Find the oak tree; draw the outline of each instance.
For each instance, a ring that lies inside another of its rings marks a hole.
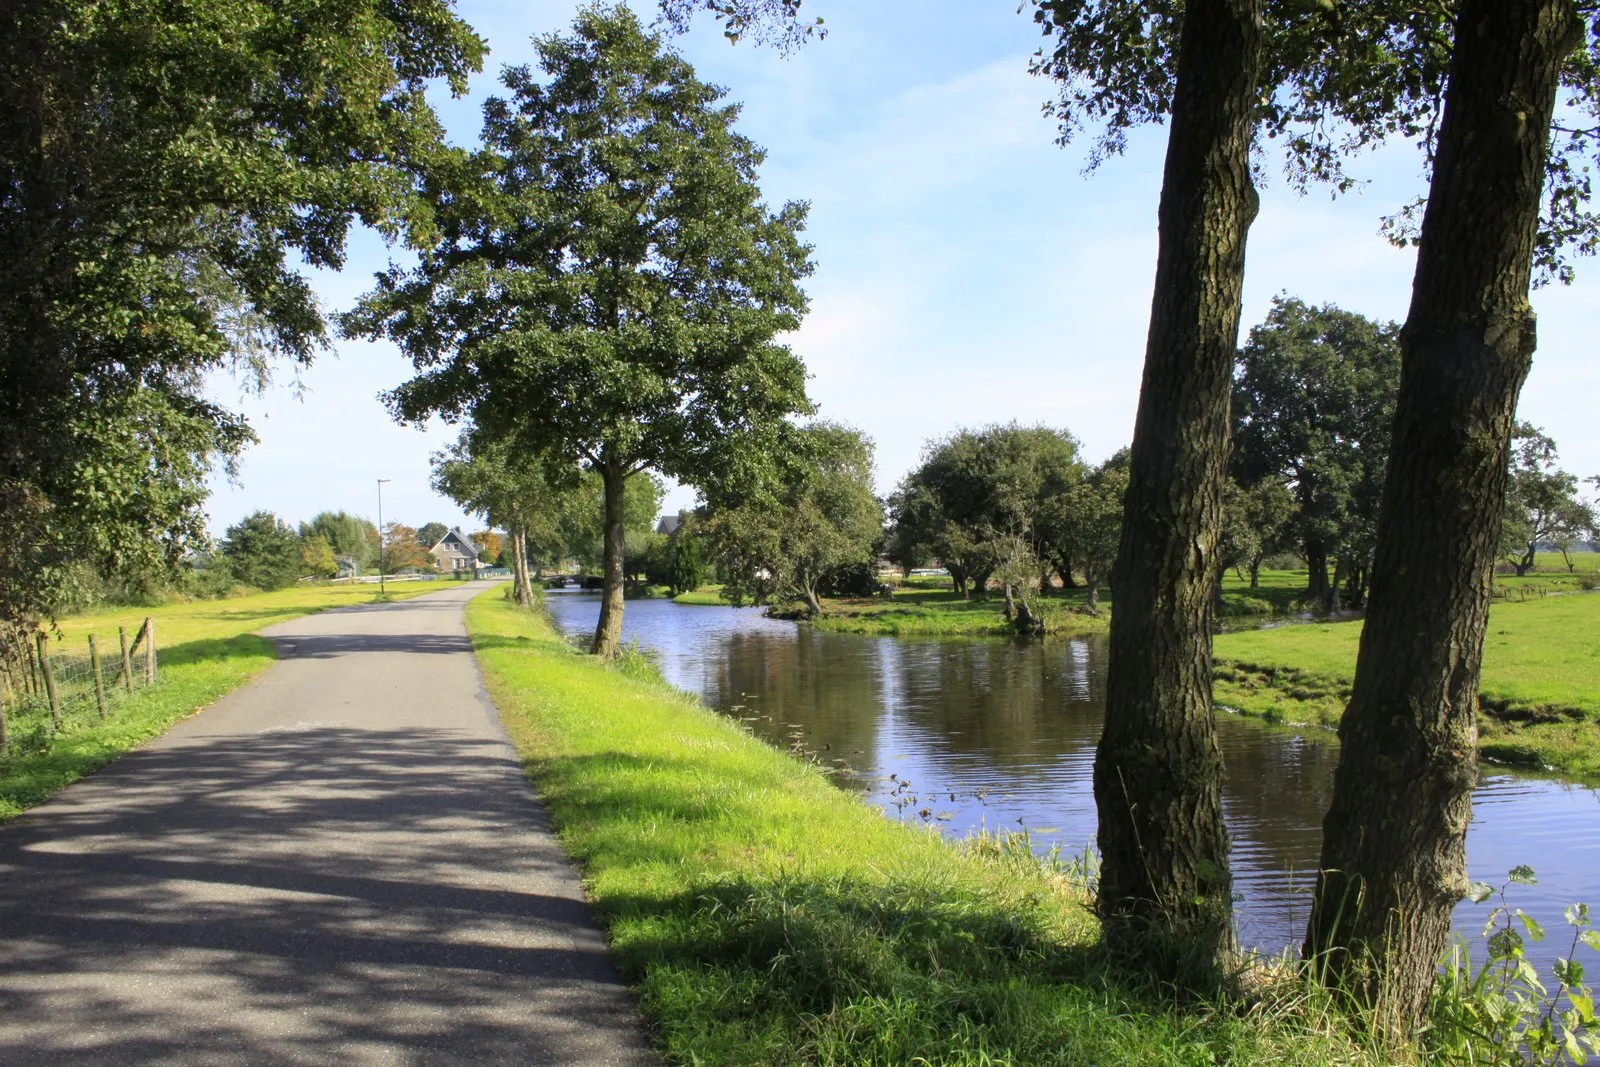
[[[808,410],[802,364],[776,337],[797,328],[807,303],[798,283],[811,269],[800,237],[807,208],[796,202],[770,212],[755,180],[764,153],[734,129],[739,110],[622,7],[583,10],[570,33],[536,39],[543,79],[524,66],[504,72],[508,96],[485,103],[483,145],[457,180],[435,187],[442,234],[413,270],[393,269],[344,323],[350,333],[393,337],[414,363],[418,375],[389,393],[392,410],[402,420],[469,418],[485,430],[597,472],[605,491],[604,596],[592,650],[609,656],[619,649],[623,603],[624,505],[628,479],[649,468],[702,488],[759,475],[784,417]]]
[[[1596,219],[1588,213],[1587,149],[1592,151],[1600,109],[1600,40],[1587,34],[1575,0],[1461,0],[1453,22],[1454,41],[1407,319],[1401,332],[1402,372],[1376,539],[1369,603],[1349,705],[1340,723],[1341,752],[1325,832],[1305,950],[1332,979],[1377,1009],[1385,1030],[1409,1032],[1427,1003],[1455,904],[1466,894],[1465,838],[1476,777],[1476,717],[1479,670],[1506,491],[1517,400],[1537,341],[1528,294],[1536,267],[1561,274],[1563,248],[1594,246]],[[1564,86],[1571,123],[1555,124],[1558,90]]]
[[[262,590],[271,591],[292,584],[299,575],[302,543],[294,529],[270,512],[259,510],[227,528],[221,547],[221,556],[231,576],[237,581]]]
[[[299,264],[338,268],[351,225],[364,222],[397,237],[427,226],[417,175],[443,147],[424,89],[437,78],[462,92],[484,46],[444,0],[396,4],[371,0],[204,0],[176,5],[157,1],[17,0],[0,6],[0,427],[0,628],[48,613],[67,563],[82,560],[108,571],[174,561],[205,533],[200,508],[211,466],[236,455],[252,436],[242,417],[209,398],[202,376],[234,366],[264,376],[275,357],[308,362],[324,344],[325,325]]]
[[[862,563],[870,565],[883,529],[883,509],[873,492],[873,445],[864,435],[848,427],[819,421],[794,431],[775,478],[759,492],[751,493],[735,506],[711,509],[705,533],[725,575],[724,595],[736,604],[747,598],[762,602],[798,600],[810,615],[822,612],[820,588],[831,573]]]
[[[1548,544],[1560,551],[1571,571],[1570,548],[1594,529],[1596,519],[1592,508],[1578,497],[1579,478],[1557,467],[1557,449],[1554,441],[1537,428],[1523,423],[1516,429],[1508,478],[1506,509],[1500,539],[1500,557],[1510,564],[1520,578],[1533,569],[1540,544]]]
[[[1277,296],[1265,321],[1252,329],[1240,355],[1233,388],[1233,474],[1248,491],[1266,482],[1280,482],[1292,488],[1297,504],[1293,524],[1308,571],[1307,598],[1331,610],[1344,587],[1347,606],[1361,607],[1370,560],[1399,373],[1398,325],[1377,322],[1333,306],[1312,307],[1299,299]],[[1337,559],[1337,572],[1330,583],[1329,558]]]

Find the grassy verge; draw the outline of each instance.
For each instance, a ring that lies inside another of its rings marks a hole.
[[[1481,688],[1480,750],[1487,759],[1555,770],[1574,777],[1600,780],[1600,595],[1573,595],[1494,604],[1485,643]],[[1285,722],[1335,725],[1343,711],[1354,672],[1361,622],[1313,625],[1217,635],[1215,639],[1215,690],[1217,701],[1245,713]]]
[[[956,848],[931,831],[899,825],[833,786],[819,769],[786,756],[659,680],[633,660],[613,668],[574,652],[541,618],[487,595],[468,606],[468,625],[490,692],[568,851],[583,867],[586,887],[668,1061],[701,1064],[872,1064],[1117,1063],[1166,1065],[1365,1062],[1332,1019],[1291,996],[1242,1006],[1175,1002],[1169,991],[1124,975],[1106,965],[1080,891],[1014,839],[981,839]]]
[[[109,687],[108,719],[102,723],[93,709],[80,704],[68,712],[65,729],[52,737],[47,707],[35,702],[13,709],[9,722],[13,755],[0,759],[0,822],[9,819],[96,770],[254,677],[276,658],[272,642],[253,633],[263,627],[333,607],[372,602],[377,590],[367,586],[310,586],[225,600],[166,605],[161,607],[108,609],[60,620],[61,637],[51,644],[57,649],[78,649],[91,632],[101,639],[101,648],[115,656],[117,626],[125,626],[131,636],[146,616],[155,619],[160,680],[154,688],[124,694],[117,685]],[[458,583],[397,583],[390,587],[390,599],[404,599]]]

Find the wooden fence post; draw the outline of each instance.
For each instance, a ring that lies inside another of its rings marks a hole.
[[[100,658],[98,653],[95,636],[91,634],[87,636],[98,712],[100,718],[103,722],[107,717],[106,697]]]
[[[146,617],[144,624],[146,639],[145,655],[146,659],[145,670],[147,685],[155,685],[157,670],[157,659],[153,618]]]
[[[132,667],[128,641],[125,627],[119,625],[118,629],[121,654],[121,671],[125,692],[132,694]]]
[[[48,636],[41,631],[37,636],[37,651],[44,683],[51,711],[53,727],[58,732],[61,728],[62,723],[59,698],[48,652]]]

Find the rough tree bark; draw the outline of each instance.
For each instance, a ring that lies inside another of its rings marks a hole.
[[[1261,0],[1194,0],[1185,11],[1159,213],[1159,248],[1151,319],[1114,585],[1116,605],[1111,624],[1106,723],[1093,769],[1102,867],[1098,904],[1109,946],[1154,964],[1161,944],[1182,944],[1189,959],[1221,960],[1231,952],[1229,842],[1221,810],[1221,766],[1211,702],[1210,638],[1228,441],[1232,371],[1239,324],[1246,235],[1259,203],[1249,173],[1249,154],[1262,55]]]
[[[620,650],[624,607],[625,499],[626,482],[629,472],[622,464],[608,460],[599,466],[604,488],[605,519],[604,526],[602,603],[592,646],[593,654],[607,658],[615,656]]]
[[[1370,584],[1369,605],[1350,705],[1340,725],[1342,748],[1331,806],[1325,818],[1321,868],[1305,948],[1333,981],[1364,999],[1392,1033],[1408,1031],[1423,1011],[1448,934],[1451,911],[1466,889],[1464,843],[1476,774],[1477,687],[1516,402],[1535,347],[1534,317],[1527,299],[1550,126],[1561,62],[1581,40],[1582,27],[1571,0],[1464,0],[1458,16],[1451,72],[1408,318],[1402,333],[1402,377]]]
[[[1304,552],[1308,574],[1308,585],[1305,594],[1306,601],[1322,604],[1326,608],[1331,608],[1329,601],[1331,595],[1328,574],[1328,555],[1326,547],[1321,542],[1309,541],[1304,546]]]
[[[518,605],[527,606],[533,602],[526,552],[526,534],[522,527],[518,526],[508,531],[513,549],[513,599]]]

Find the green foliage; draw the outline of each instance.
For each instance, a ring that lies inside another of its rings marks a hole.
[[[1270,558],[1298,547],[1294,522],[1297,508],[1292,489],[1280,478],[1263,478],[1250,487],[1241,486],[1237,479],[1230,477],[1225,487],[1224,508],[1224,527],[1219,550],[1224,571],[1232,569],[1248,579],[1251,589],[1259,588],[1261,570]],[[1296,591],[1297,597],[1302,596],[1306,588],[1303,582]]]
[[[1343,0],[1339,3],[1302,0],[1264,0],[1265,57],[1256,113],[1257,140],[1279,142],[1289,182],[1302,189],[1315,181],[1345,192],[1360,184],[1344,162],[1394,137],[1422,148],[1424,170],[1430,168],[1442,114],[1458,3],[1454,0]],[[1101,130],[1089,154],[1092,167],[1125,150],[1127,133],[1140,125],[1163,122],[1170,115],[1184,5],[1181,0],[1034,0],[1034,17],[1053,42],[1034,56],[1032,72],[1058,80],[1062,92],[1052,108],[1064,144],[1092,126]],[[1591,120],[1600,113],[1600,39],[1592,35],[1566,59],[1560,83],[1574,121],[1562,121],[1554,130],[1546,163],[1544,207],[1534,260],[1542,279],[1572,280],[1574,255],[1591,255],[1600,240],[1600,219],[1587,208],[1591,186],[1590,167],[1600,144],[1600,128]],[[1416,243],[1423,201],[1396,206],[1383,227],[1396,244]]]
[[[301,540],[293,529],[270,512],[257,511],[227,529],[220,551],[230,574],[235,580],[264,591],[279,589],[294,582],[301,569]]]
[[[660,584],[666,584],[674,598],[696,590],[705,583],[709,574],[709,565],[698,516],[681,514],[679,524],[668,537],[661,553]]]
[[[821,612],[820,589],[831,574],[853,565],[871,562],[883,528],[883,509],[873,492],[873,445],[861,432],[835,424],[817,421],[794,432],[791,450],[782,458],[775,485],[735,506],[711,510],[706,534],[725,579],[724,595],[736,604],[748,598],[760,603],[793,599],[801,601],[811,613]]]
[[[1509,462],[1505,512],[1500,541],[1501,557],[1511,564],[1520,578],[1533,569],[1540,544],[1553,544],[1567,557],[1573,545],[1594,533],[1597,523],[1595,511],[1578,497],[1578,477],[1556,467],[1557,451],[1553,440],[1529,424],[1518,425]]]
[[[417,528],[416,532],[418,541],[426,548],[431,548],[448,534],[449,529],[445,524],[437,522],[428,522]]]
[[[697,11],[705,11],[722,21],[724,36],[734,42],[749,37],[761,42],[774,43],[786,52],[812,38],[821,39],[827,35],[822,16],[808,21],[798,16],[804,0],[658,0],[662,17],[675,32],[685,32]]]
[[[338,568],[331,546],[326,538],[318,533],[302,539],[300,555],[300,575],[315,578],[331,578],[337,575]]]
[[[206,399],[204,373],[234,366],[264,381],[272,354],[307,362],[324,342],[324,325],[298,263],[338,268],[350,224],[360,220],[395,236],[427,226],[415,172],[444,150],[424,88],[438,77],[460,92],[484,47],[443,0],[396,5],[375,0],[201,0],[176,6],[156,1],[25,0],[0,9],[0,415],[8,443],[0,452],[0,622],[48,611],[70,561],[89,560],[101,571],[170,565],[205,536],[200,506],[213,462],[230,460],[252,437],[241,418]]]
[[[605,515],[604,486],[601,477],[593,472],[584,472],[579,478],[576,489],[567,499],[558,519],[560,536],[564,554],[586,568],[597,569],[603,564]],[[625,487],[623,527],[625,535],[643,536],[652,533],[664,491],[658,479],[647,471],[628,477]]]
[[[301,523],[299,529],[301,538],[322,537],[329,545],[334,556],[348,558],[363,570],[375,568],[380,555],[380,536],[375,524],[364,518],[340,511],[320,513],[308,522]]]
[[[525,537],[531,559],[555,561],[566,551],[562,525],[575,503],[575,467],[554,473],[542,458],[521,453],[503,438],[497,438],[475,427],[462,433],[451,447],[432,456],[432,487],[467,510],[483,517],[490,523]]]
[[[1344,599],[1354,607],[1364,603],[1399,378],[1398,325],[1379,323],[1329,305],[1314,309],[1300,300],[1279,296],[1264,323],[1253,329],[1241,353],[1234,389],[1232,474],[1247,493],[1238,500],[1242,511],[1260,520],[1261,550],[1270,551],[1289,529],[1312,569],[1309,592],[1331,606],[1343,587]],[[1329,557],[1338,557],[1341,580],[1327,588],[1325,566]],[[1294,496],[1294,513],[1285,521],[1280,502],[1284,488]]]
[[[732,128],[739,112],[622,6],[580,10],[572,34],[537,38],[543,81],[526,67],[508,68],[503,78],[512,98],[487,101],[482,146],[456,176],[433,189],[442,224],[439,238],[414,270],[393,269],[343,322],[350,334],[392,337],[419,372],[387,396],[401,420],[470,418],[479,428],[553,462],[582,463],[601,476],[615,506],[629,477],[651,468],[716,496],[761,480],[786,416],[809,410],[801,362],[775,338],[798,327],[808,301],[798,284],[811,270],[801,232],[807,207],[795,202],[769,213],[755,179],[763,152]],[[612,656],[620,639],[624,516],[608,506],[603,544],[607,593],[596,630],[595,652]]]
[[[528,68],[510,68],[503,77],[512,97],[485,103],[484,148],[473,156],[461,189],[437,188],[442,236],[413,271],[392,270],[344,323],[351,333],[392,336],[414,362],[419,374],[390,394],[391,408],[402,419],[462,416],[533,451],[624,473],[650,467],[692,484],[718,483],[758,466],[783,416],[806,409],[802,365],[774,336],[798,327],[806,302],[797,282],[811,270],[799,235],[806,209],[798,203],[769,214],[754,182],[762,151],[732,129],[738,112],[623,8],[581,11],[571,35],[538,38],[543,83]]]
[[[1002,561],[1013,571],[1037,573],[1037,561],[1045,555],[1045,521],[1050,501],[1082,478],[1077,442],[1069,433],[1041,426],[1025,427],[1015,423],[958,433],[927,445],[922,464],[904,479],[890,501],[894,558],[904,566],[925,552],[951,573],[957,591],[964,591],[969,581],[980,594]]]
[[[1600,951],[1600,934],[1592,929],[1588,905],[1579,903],[1566,908],[1565,920],[1572,933],[1567,955],[1557,959],[1551,976],[1555,989],[1548,987],[1526,954],[1526,943],[1543,941],[1547,934],[1535,919],[1508,902],[1509,886],[1536,884],[1533,869],[1523,866],[1512,869],[1498,890],[1487,883],[1473,883],[1469,896],[1474,903],[1496,900],[1481,930],[1486,954],[1481,964],[1473,965],[1469,944],[1463,936],[1452,945],[1432,994],[1423,1044],[1433,1063],[1481,1065],[1581,1065],[1600,1053],[1600,1027],[1597,1023],[1593,988],[1587,984],[1579,949]]]
[[[1123,504],[1129,477],[1129,452],[1124,448],[1085,476],[1069,480],[1057,491],[1047,497],[1042,507],[1042,537],[1058,570],[1069,575],[1074,566],[1081,569],[1088,592],[1087,606],[1091,609],[1097,606],[1099,586],[1109,578],[1119,548],[1123,522]]]

